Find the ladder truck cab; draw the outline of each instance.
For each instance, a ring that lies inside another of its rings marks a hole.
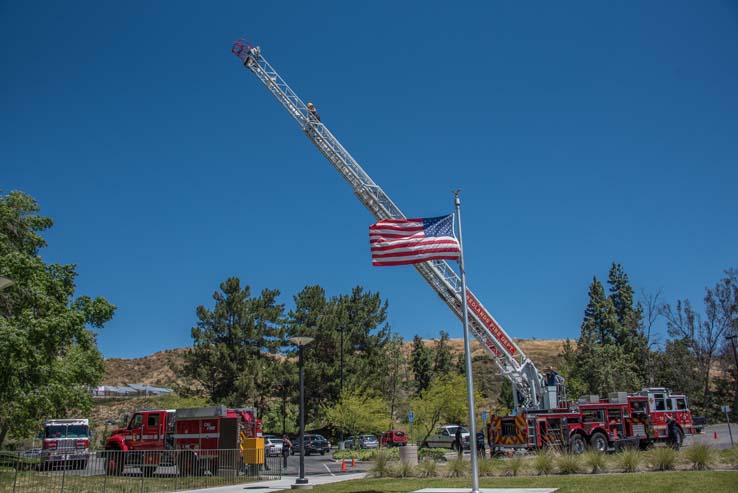
[[[90,435],[88,419],[52,419],[44,421],[44,430],[39,434],[42,440],[41,459],[43,467],[66,466],[70,465],[76,469],[85,469],[89,459],[89,441]]]
[[[650,444],[669,441],[666,422],[670,413],[665,411],[651,411],[656,406],[667,408],[666,401],[671,400],[675,409],[678,401],[682,409],[677,413],[671,413],[677,424],[676,447],[681,446],[685,433],[692,433],[692,420],[685,396],[680,394],[671,394],[667,389],[645,389],[637,394],[628,394],[623,392],[611,393],[608,398],[602,399],[596,395],[583,396],[567,409],[556,409],[541,411],[523,411],[514,416],[492,416],[488,425],[488,440],[491,449],[500,452],[512,449],[537,449],[550,446],[567,448],[574,453],[582,453],[588,448],[602,452],[627,446],[647,448]],[[664,399],[664,404],[656,404],[656,399]]]
[[[158,467],[176,467],[180,475],[201,475],[209,471],[212,475],[216,475],[221,462],[226,462],[230,456],[240,455],[240,461],[252,464],[264,464],[263,439],[260,419],[256,419],[256,410],[252,408],[229,409],[223,406],[171,410],[141,410],[134,413],[127,427],[114,430],[105,445],[106,469],[107,474],[120,475],[126,466],[137,466],[145,476],[152,476]]]

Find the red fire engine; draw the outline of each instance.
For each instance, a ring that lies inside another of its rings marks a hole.
[[[185,475],[190,474],[200,475],[208,471],[213,475],[217,474],[221,455],[248,451],[256,451],[241,459],[246,463],[263,463],[263,442],[260,418],[256,419],[255,408],[228,409],[224,406],[211,407],[170,410],[144,410],[135,412],[127,427],[115,430],[106,442],[106,473],[120,475],[126,465],[136,465],[145,476],[152,476],[158,467],[177,467],[179,474]]]
[[[51,419],[44,422],[44,431],[39,435],[42,439],[42,450],[40,455],[43,467],[49,467],[59,465],[65,466],[70,465],[74,468],[85,469],[89,458],[89,419]]]
[[[501,451],[508,449],[535,449],[549,446],[566,447],[574,453],[582,453],[588,447],[601,452],[626,446],[645,448],[652,444],[669,440],[667,429],[668,415],[676,421],[676,434],[673,445],[677,447],[681,446],[685,435],[694,433],[693,423],[686,396],[672,393],[665,388],[650,388],[631,395],[621,392],[611,394],[607,400],[594,395],[582,397],[567,408],[558,408],[537,412],[529,411],[506,417],[492,416],[487,426],[489,446],[494,450]]]

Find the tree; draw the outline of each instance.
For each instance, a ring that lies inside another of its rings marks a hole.
[[[100,328],[112,318],[116,307],[103,298],[84,296],[74,298],[76,271],[75,265],[46,264],[39,253],[47,244],[41,233],[54,225],[50,218],[38,215],[40,208],[33,198],[21,192],[15,191],[0,197],[0,274],[15,281],[14,285],[0,292],[0,370],[0,447],[8,436],[22,438],[39,425],[44,416],[65,417],[74,412],[85,414],[92,408],[89,387],[98,385],[104,372],[104,362],[96,345],[95,336],[87,327]]]
[[[264,289],[258,297],[251,297],[251,288],[247,285],[242,288],[238,277],[231,277],[220,284],[220,290],[212,294],[215,305],[212,310],[201,305],[197,307],[198,324],[192,328],[193,347],[186,353],[185,374],[193,378],[203,385],[211,401],[232,406],[241,406],[248,403],[262,411],[266,409],[267,397],[273,394],[280,377],[280,362],[276,355],[285,343],[283,321],[284,305],[277,303],[278,290]]]
[[[662,306],[661,313],[666,318],[668,334],[674,339],[683,341],[695,358],[700,372],[701,386],[701,405],[706,412],[710,412],[712,406],[717,404],[712,400],[711,383],[711,373],[716,358],[726,344],[725,335],[735,329],[738,316],[738,280],[735,270],[728,270],[725,277],[712,288],[707,288],[704,300],[704,314],[693,308],[689,300],[678,300],[673,308],[669,303]]]
[[[386,399],[389,404],[389,412],[391,421],[395,419],[397,407],[407,397],[404,386],[404,380],[406,361],[403,351],[403,338],[395,333],[390,339],[385,349],[385,357],[389,364],[386,380],[385,391]]]
[[[643,386],[646,377],[647,342],[642,332],[642,307],[638,304],[634,305],[633,290],[620,264],[613,263],[608,276],[610,295],[606,295],[603,285],[595,277],[589,287],[589,299],[584,315],[576,350],[571,352],[564,358],[569,378],[584,392],[603,395],[616,391],[634,391]]]
[[[319,286],[307,286],[294,297],[295,307],[289,312],[287,328],[290,336],[311,336],[315,340],[304,349],[305,365],[305,386],[311,390],[306,396],[306,414],[308,420],[321,418],[322,410],[339,400],[340,394],[340,327],[344,332],[344,390],[382,394],[390,364],[386,357],[385,348],[392,334],[386,322],[388,305],[377,293],[365,292],[361,286],[354,287],[350,294],[344,294],[327,299],[323,288]]]
[[[323,413],[327,420],[332,426],[350,436],[357,436],[361,433],[380,433],[386,426],[388,415],[387,405],[383,399],[367,395],[356,391],[345,390],[335,404],[324,406]]]
[[[448,375],[448,376],[433,380],[428,388],[419,395],[411,400],[411,407],[414,411],[414,426],[421,438],[418,442],[422,443],[426,441],[435,428],[443,422],[454,423],[467,423],[469,418],[467,404],[467,390],[465,378],[460,375]],[[481,396],[475,391],[475,402],[479,403]]]
[[[416,395],[419,395],[429,387],[432,377],[432,352],[425,344],[420,336],[416,335],[413,340],[413,345],[411,355],[411,361],[413,373],[416,385]]]
[[[449,334],[443,329],[440,334],[440,338],[436,341],[434,351],[433,373],[435,377],[441,377],[449,374],[453,368],[452,354],[449,344]]]

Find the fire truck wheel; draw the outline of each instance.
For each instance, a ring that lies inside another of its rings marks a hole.
[[[140,468],[143,475],[143,476],[148,477],[152,477],[154,474],[157,468],[157,466],[142,466]]]
[[[609,446],[607,438],[603,433],[599,432],[594,432],[590,439],[590,444],[593,449],[598,452],[604,453],[608,450]]]
[[[571,453],[576,454],[582,454],[586,449],[586,442],[584,438],[579,434],[571,435],[569,442],[569,446]]]

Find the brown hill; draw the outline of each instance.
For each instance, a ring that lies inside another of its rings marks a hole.
[[[102,385],[145,384],[166,387],[175,387],[184,383],[191,384],[178,370],[184,364],[184,354],[187,348],[178,348],[158,352],[148,356],[133,359],[111,358],[106,360],[106,373]],[[558,367],[560,362],[560,354],[562,350],[564,340],[515,339],[521,349],[541,370],[549,365]],[[463,351],[463,339],[452,339],[449,341],[453,353],[458,354]],[[474,356],[483,354],[482,348],[476,341],[472,341],[472,352]],[[404,354],[409,355],[413,343],[409,341],[404,344]],[[431,346],[436,343],[432,340],[424,340],[426,344]]]

